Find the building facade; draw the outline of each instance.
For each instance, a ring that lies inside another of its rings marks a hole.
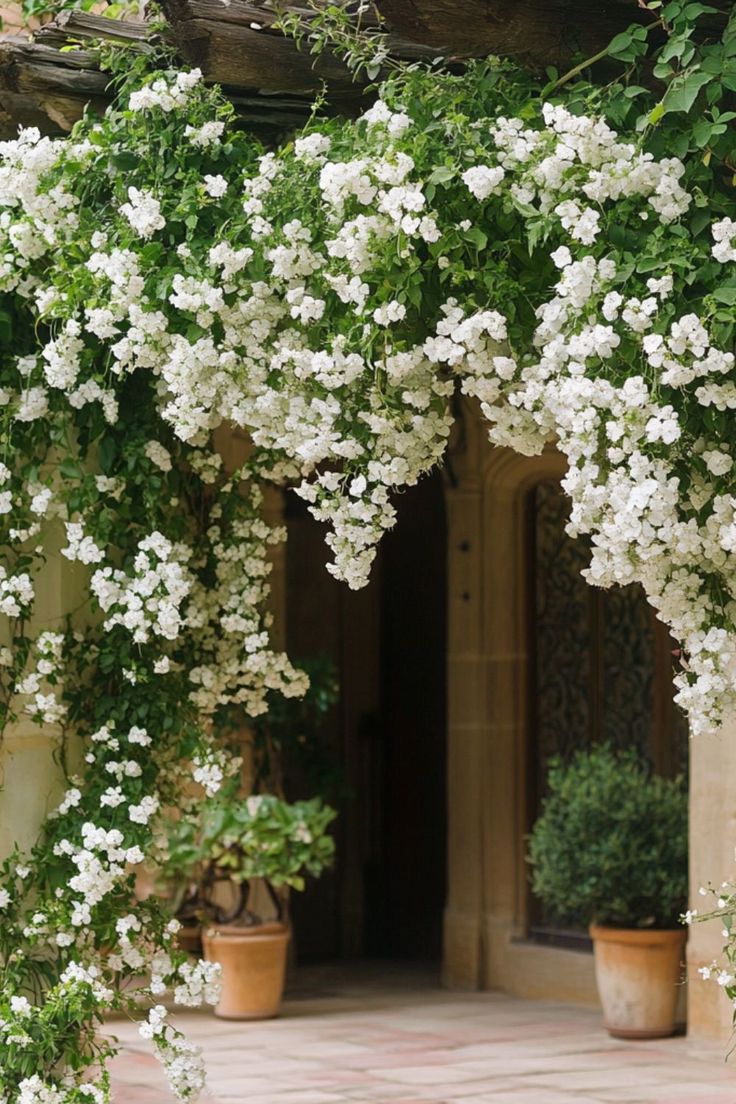
[[[673,642],[638,587],[603,592],[583,582],[586,546],[564,535],[563,457],[552,448],[532,459],[491,445],[478,411],[470,403],[462,408],[444,470],[398,500],[399,524],[387,538],[368,589],[353,595],[327,577],[321,529],[299,510],[290,518],[287,551],[287,638],[296,658],[314,648],[332,655],[340,671],[343,698],[332,736],[347,777],[338,876],[297,908],[298,933],[306,956],[371,954],[441,959],[442,978],[449,987],[503,990],[521,996],[596,1003],[592,956],[584,932],[557,931],[530,894],[524,844],[543,795],[545,764],[551,754],[603,738],[642,751],[660,774],[686,773],[689,779],[691,895],[697,908],[699,885],[733,876],[736,835],[736,730],[690,743],[684,719],[672,702]],[[691,928],[682,1012],[692,1035],[724,1037],[730,1032],[731,1012],[721,990],[700,980],[696,969],[718,955],[722,938],[718,923]]]
[[[662,773],[689,771],[691,898],[698,907],[698,885],[733,877],[736,839],[736,720],[717,736],[689,742],[671,702],[671,642],[636,595],[623,598],[581,588],[578,572],[585,555],[564,536],[564,500],[558,491],[565,464],[553,448],[532,459],[490,445],[480,416],[470,404],[462,409],[445,467],[399,498],[399,525],[384,540],[369,587],[353,593],[326,573],[324,533],[295,498],[273,495],[267,504],[272,520],[283,512],[290,538],[275,554],[273,581],[277,635],[296,660],[323,655],[333,660],[341,680],[341,701],[325,725],[323,752],[339,773],[338,865],[294,903],[298,953],[305,959],[365,956],[436,961],[447,986],[466,989],[499,989],[521,996],[595,1003],[592,956],[583,932],[556,931],[529,894],[524,841],[540,804],[545,760],[566,742],[604,737],[639,746]],[[5,854],[16,840],[26,847],[64,790],[57,757],[60,733],[20,724],[7,730],[0,752],[0,846]],[[694,925],[690,933],[683,1013],[692,1036],[729,1037],[731,1010],[720,988],[700,982],[696,970],[720,953],[719,924]],[[38,587],[37,618],[58,620],[78,605],[79,567],[52,556]],[[220,450],[233,464],[246,442],[224,434]],[[308,779],[295,778],[295,787],[310,792]]]

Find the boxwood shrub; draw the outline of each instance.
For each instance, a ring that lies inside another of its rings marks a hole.
[[[667,779],[654,775],[635,751],[618,751],[605,744],[575,754],[567,764],[557,757],[550,762],[547,797],[529,839],[528,860],[532,867],[532,890],[559,920],[632,928],[675,928],[686,907],[688,858],[686,784],[682,778]]]

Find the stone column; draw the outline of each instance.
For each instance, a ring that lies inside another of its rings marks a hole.
[[[448,454],[446,494],[448,585],[447,689],[448,693],[447,739],[447,896],[443,929],[443,983],[454,989],[477,989],[483,987],[483,871],[482,836],[485,754],[489,737],[484,653],[483,606],[483,460],[488,451],[487,435],[475,405],[466,403]]]
[[[699,886],[711,883],[718,886],[723,880],[736,880],[736,717],[717,735],[695,737],[690,744],[690,907],[704,912],[712,898],[702,898],[698,892]],[[698,974],[698,968],[720,957],[723,941],[721,925],[718,921],[692,925],[688,943],[688,1033],[695,1038],[716,1038],[727,1042],[732,1034],[730,1002],[721,988],[712,981],[704,982]]]
[[[17,722],[7,726],[0,744],[0,858],[7,856],[16,844],[24,851],[33,846],[46,817],[59,802],[66,788],[64,774],[58,758],[63,730],[57,725],[37,725],[21,714]],[[86,580],[86,569],[65,559],[58,550],[66,544],[63,528],[56,524],[46,539],[47,560],[34,580],[36,596],[33,615],[28,626],[28,635],[35,636],[43,630],[60,631],[64,629],[66,616],[79,607],[83,599]],[[69,749],[70,769],[74,769],[75,746]],[[9,642],[6,636],[1,643]]]
[[[482,983],[481,939],[483,882],[481,843],[482,793],[485,748],[488,738],[482,647],[481,538],[481,489],[449,490],[446,499],[448,534],[448,751],[447,755],[448,787],[448,888],[444,922],[443,980],[450,988],[478,989]]]

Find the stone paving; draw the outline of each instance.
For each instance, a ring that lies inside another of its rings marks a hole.
[[[424,977],[382,967],[369,970],[302,972],[290,992],[280,1019],[255,1023],[219,1021],[209,1014],[188,1012],[176,1020],[204,1050],[210,1071],[207,1104],[570,1104],[736,1104],[736,1054],[732,1065],[724,1062],[726,1046],[691,1042],[683,1037],[637,1044],[610,1039],[602,1029],[600,1014],[594,1009],[552,1003],[523,1001],[493,993],[457,993],[444,991]],[[125,1051],[114,1063],[115,1104],[170,1104],[171,1099],[155,1061],[131,1024],[114,1020],[108,1029],[124,1042]]]

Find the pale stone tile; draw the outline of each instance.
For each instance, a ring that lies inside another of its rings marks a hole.
[[[465,1070],[448,1063],[440,1067],[432,1066],[422,1066],[396,1067],[390,1070],[372,1069],[368,1071],[375,1077],[410,1085],[430,1085],[438,1083],[447,1084],[468,1081],[477,1081],[479,1077],[478,1070]]]
[[[203,1048],[209,1068],[209,1104],[539,1104],[736,1104],[736,1071],[725,1065],[723,1049],[682,1039],[637,1044],[611,1040],[600,1028],[599,1012],[551,1003],[527,1002],[498,994],[442,992],[392,973],[382,988],[380,972],[364,973],[357,982],[344,970],[339,981],[321,986],[323,993],[288,1001],[282,1018],[261,1023],[217,1021],[210,1013],[188,1011],[174,1016],[176,1025]],[[114,1104],[172,1104],[161,1071],[135,1024],[115,1019],[106,1030],[120,1039],[125,1051],[113,1064]]]
[[[725,1093],[723,1085],[716,1085],[699,1082],[678,1082],[673,1078],[669,1085],[637,1086],[635,1090],[637,1102],[647,1102],[647,1104],[734,1104],[736,1093],[733,1089]],[[607,1104],[626,1104],[632,1094],[632,1089],[620,1087],[600,1090],[600,1098]]]
[[[275,1092],[250,1096],[245,1098],[235,1090],[230,1094],[218,1090],[217,1101],[227,1102],[232,1101],[243,1104],[245,1099],[248,1104],[345,1104],[345,1098],[336,1094],[310,1090],[298,1091],[291,1091],[287,1093]]]

